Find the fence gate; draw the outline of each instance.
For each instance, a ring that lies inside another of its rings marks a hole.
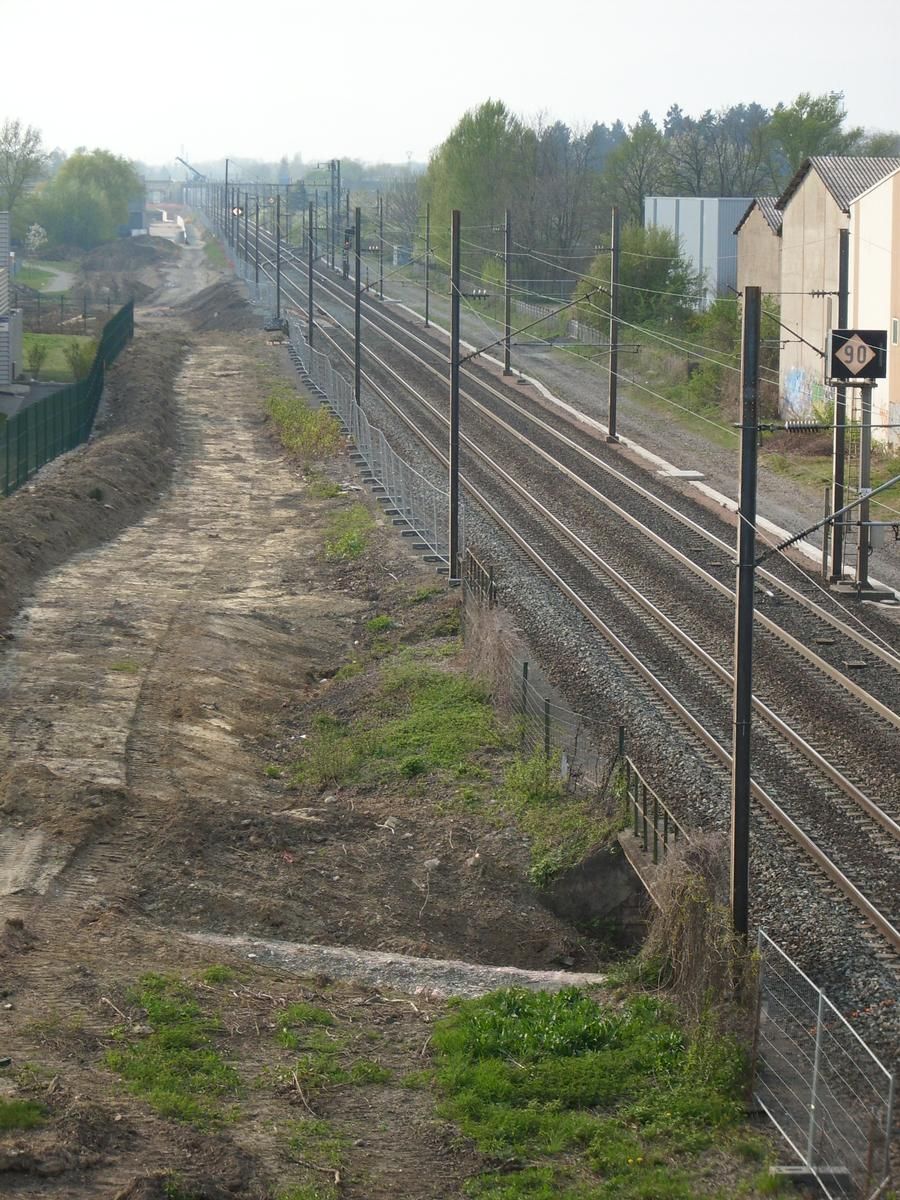
[[[894,1078],[824,994],[761,929],[758,938],[760,958],[760,1008],[753,1096],[801,1160],[799,1169],[814,1176],[829,1200],[876,1200],[889,1183]]]

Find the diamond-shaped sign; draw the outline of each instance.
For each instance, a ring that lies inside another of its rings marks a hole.
[[[838,356],[848,370],[860,375],[864,369],[876,356],[876,352],[862,340],[858,334],[854,334],[854,336],[844,343],[837,352]]]
[[[859,330],[833,330],[831,338],[831,378],[839,380],[862,379],[868,380],[886,377],[887,331]]]

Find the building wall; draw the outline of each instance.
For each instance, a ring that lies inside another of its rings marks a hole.
[[[850,223],[814,170],[810,170],[784,209],[781,242],[781,318],[786,328],[780,359],[782,407],[785,416],[806,416],[823,393],[828,332],[837,321],[837,296],[809,296],[810,291],[837,293],[839,272],[839,232]],[[801,342],[786,330],[796,331],[805,341]]]
[[[650,197],[645,197],[644,220],[645,227],[661,227],[671,230],[680,241],[682,252],[691,263],[694,271],[703,274],[706,290],[706,302],[710,303],[719,296],[731,296],[737,284],[737,240],[733,231],[752,198],[680,197]]]
[[[851,230],[849,328],[886,329],[888,333],[887,378],[878,382],[873,394],[873,425],[900,425],[900,172],[886,179],[851,205]],[[900,446],[900,428],[872,432],[876,440]]]
[[[765,295],[777,295],[781,290],[781,239],[772,229],[759,209],[755,207],[742,226],[737,236],[737,289],[741,294],[746,286],[759,286]]]

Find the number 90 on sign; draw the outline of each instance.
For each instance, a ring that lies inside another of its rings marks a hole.
[[[831,377],[838,380],[859,379],[870,380],[886,377],[886,363],[887,332],[875,330],[833,330],[831,337]]]

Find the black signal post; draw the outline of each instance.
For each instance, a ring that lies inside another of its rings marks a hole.
[[[731,881],[730,894],[733,925],[736,932],[746,939],[749,925],[749,826],[751,786],[752,651],[753,644],[758,421],[758,384],[761,304],[761,288],[748,286],[744,291],[743,314],[741,385],[742,396],[740,492],[738,516],[738,559],[736,597],[734,670],[731,853]]]

